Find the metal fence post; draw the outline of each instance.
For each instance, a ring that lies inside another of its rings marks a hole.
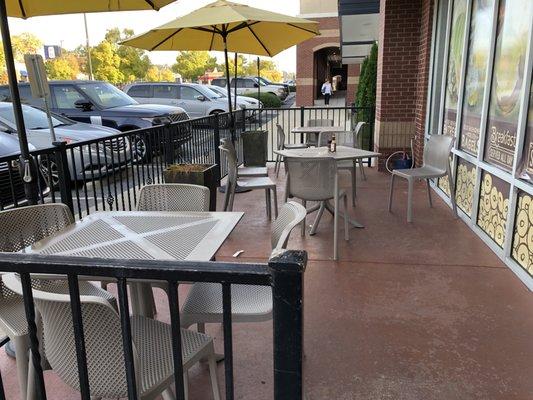
[[[305,112],[305,108],[304,106],[300,106],[300,126],[303,127],[305,126],[304,121]],[[304,143],[304,134],[302,133],[300,133],[300,143]]]
[[[58,177],[60,194],[61,198],[61,202],[68,206],[74,216],[74,209],[72,193],[72,180],[70,175],[70,171],[68,165],[66,149],[66,142],[62,141],[60,142],[53,142],[54,148],[55,146],[54,156],[58,170]],[[52,187],[51,190],[55,190]]]
[[[213,143],[214,147],[215,163],[217,166],[217,170],[218,170],[216,175],[217,179],[217,187],[219,187],[222,178],[221,174],[222,174],[221,160],[220,149],[219,150],[220,142],[220,129],[219,125],[220,121],[218,113],[215,113],[213,117],[214,118]]]
[[[307,261],[307,253],[303,251],[284,251],[274,255],[269,261],[269,267],[272,277],[273,300],[274,380],[274,400],[301,400],[303,395],[303,276]]]

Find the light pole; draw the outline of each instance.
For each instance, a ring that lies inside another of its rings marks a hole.
[[[86,49],[87,59],[89,71],[89,80],[93,80],[93,74],[91,57],[91,53],[89,39],[89,34],[88,30],[87,17],[86,13],[83,14],[84,20],[85,29],[86,41]]]

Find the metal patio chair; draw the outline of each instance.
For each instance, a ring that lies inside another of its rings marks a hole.
[[[309,127],[327,127],[334,126],[334,120],[330,119],[310,119],[307,123],[308,128]],[[312,139],[309,134],[307,137],[306,143],[310,146],[317,146],[318,142],[318,135],[314,135]]]
[[[268,177],[268,168],[259,166],[257,167],[247,167],[240,165],[237,171],[239,177]],[[237,152],[231,140],[225,138],[220,140],[221,146],[225,147],[229,151],[234,155],[235,159],[239,160],[238,159]]]
[[[455,216],[457,217],[457,211],[455,199],[454,187],[449,160],[450,154],[455,138],[447,135],[431,135],[429,140],[425,144],[423,156],[423,167],[407,169],[396,169],[392,171],[389,196],[388,212],[391,212],[395,177],[405,178],[408,182],[408,194],[407,217],[407,222],[412,222],[412,199],[414,187],[415,180],[426,180],[429,204],[432,208],[432,203],[430,183],[429,179],[436,179],[448,176],[450,191],[450,198]]]
[[[286,136],[283,128],[280,124],[276,124],[277,130],[277,150],[292,149],[300,149],[310,147],[304,143],[291,143],[293,144],[286,143]],[[276,157],[275,166],[276,177],[278,177],[283,157],[277,153]]]
[[[197,323],[199,332],[205,332],[205,323],[222,323],[223,319],[222,294],[222,286],[217,283],[195,283],[191,289],[183,306],[180,316],[181,326],[186,328]],[[257,322],[269,320],[272,316],[272,290],[269,286],[239,285],[231,285],[232,298],[231,302],[232,322]],[[279,216],[272,224],[271,244],[273,250],[286,248],[291,231],[305,219],[306,211],[303,206],[295,202],[286,202],[280,210]]]
[[[276,185],[270,178],[266,177],[246,178],[248,179],[238,180],[237,164],[237,160],[234,153],[223,146],[218,147],[226,154],[228,165],[228,172],[225,197],[223,211],[232,211],[233,207],[235,192],[237,185],[242,188],[251,190],[264,189],[265,191],[267,219],[271,219],[272,215],[271,192],[272,192],[274,203],[274,214],[276,218],[278,216],[277,195]]]
[[[153,184],[142,187],[139,193],[139,198],[137,204],[137,211],[209,211],[210,201],[210,192],[208,188],[200,185],[184,184],[174,184],[169,183],[165,184]]]
[[[118,311],[101,297],[80,295],[89,382],[92,399],[127,397],[127,386],[121,325]],[[176,399],[170,387],[174,384],[174,373],[171,325],[162,322],[139,316],[132,316],[130,320],[137,388],[141,400],[150,400],[162,395],[164,400]],[[68,385],[76,390],[80,390],[77,363],[75,337],[70,300],[70,296],[43,288],[33,291],[35,304],[42,317],[45,355],[55,373]],[[212,338],[204,334],[182,329],[181,335],[185,393],[187,399],[187,371],[202,358],[208,358],[214,400],[219,400],[220,396],[216,374],[216,362]],[[5,278],[10,288],[21,294],[22,289],[18,275],[8,273]],[[29,379],[30,386],[35,379]],[[105,290],[97,288],[101,293]]]
[[[349,240],[348,216],[347,201],[347,195],[345,191],[339,188],[338,181],[337,164],[335,160],[331,158],[293,158],[285,157],[285,163],[288,173],[286,195],[301,199],[304,207],[306,207],[306,201],[313,201],[322,203],[323,205],[330,200],[334,200],[334,207],[333,211],[334,223],[334,260],[338,260],[338,228],[339,206],[340,199],[342,199],[344,204],[344,219],[345,241]],[[321,206],[314,225],[318,223],[324,208]],[[302,225],[302,235],[305,235],[305,218]]]
[[[74,222],[73,216],[67,206],[60,203],[21,207],[0,212],[0,226],[2,226],[2,232],[0,236],[0,252],[19,252],[38,241],[55,234]],[[21,396],[25,400],[27,396],[29,349],[29,337],[23,298],[6,287],[0,278],[0,327],[13,343],[16,355],[17,374]],[[101,293],[99,288],[89,282],[79,281],[79,289],[81,294],[95,296],[101,295],[109,304],[114,304],[114,297],[107,292]],[[68,284],[66,280],[34,280],[32,285],[53,285],[57,291],[67,294],[69,293]]]

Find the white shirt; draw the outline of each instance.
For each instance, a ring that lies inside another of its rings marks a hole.
[[[322,86],[321,91],[323,94],[327,94],[331,95],[332,93],[332,87],[331,83],[327,82],[325,82]]]

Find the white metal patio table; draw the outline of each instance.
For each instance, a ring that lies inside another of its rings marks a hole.
[[[243,216],[244,212],[171,212],[111,211],[109,212],[97,212],[70,226],[55,235],[35,243],[28,251],[45,254],[122,259],[148,259],[171,260],[206,261],[211,260]],[[142,298],[144,293],[152,288],[148,284],[132,280],[132,307],[135,313],[150,316],[150,311],[144,309]]]
[[[291,133],[296,134],[300,133],[301,134],[305,134],[308,141],[313,134],[314,143],[318,143],[318,135],[322,132],[342,132],[347,131],[346,127],[338,126],[315,126],[313,127],[306,126],[302,127],[296,127],[291,129]]]
[[[338,161],[351,160],[355,163],[358,159],[379,157],[380,153],[364,150],[346,146],[337,146],[337,152],[330,152],[327,147],[314,147],[298,149],[274,150],[274,153],[279,154],[287,158],[332,158]],[[327,210],[333,214],[334,210],[333,206],[328,202],[321,202],[321,203],[312,207],[307,210],[310,213],[319,210],[311,229],[310,234],[314,236],[320,220],[324,211]],[[349,222],[356,228],[364,228],[364,226],[355,220],[349,218]],[[342,217],[342,212],[338,214]]]

